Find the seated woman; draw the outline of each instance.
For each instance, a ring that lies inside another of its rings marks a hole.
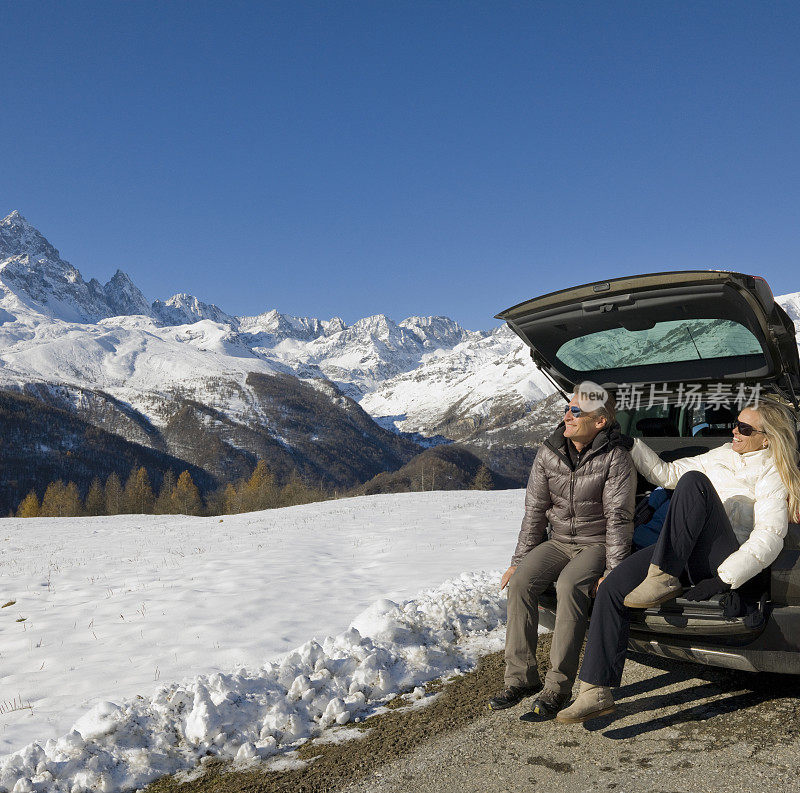
[[[690,600],[706,600],[715,595],[738,588],[769,566],[781,552],[790,517],[800,522],[800,475],[795,418],[788,409],[773,400],[763,400],[741,411],[733,429],[733,442],[703,454],[666,463],[639,439],[628,441],[636,468],[647,480],[674,491],[658,541],[628,557],[604,579],[597,593],[581,670],[579,695],[571,706],[557,713],[557,721],[573,724],[614,711],[615,707],[610,688],[619,686],[627,650],[630,608],[649,608],[678,596],[683,590],[679,576],[685,573],[693,586],[683,596]]]

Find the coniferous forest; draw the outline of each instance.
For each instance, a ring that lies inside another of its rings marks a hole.
[[[475,458],[460,468],[450,463],[447,470],[440,452],[436,454],[419,455],[422,461],[416,466],[417,476],[381,474],[365,485],[345,493],[307,484],[294,475],[282,486],[263,460],[259,460],[250,476],[216,489],[204,497],[187,469],[177,476],[170,470],[163,475],[158,489],[153,488],[150,475],[144,466],[134,467],[123,484],[114,471],[103,482],[98,476],[93,479],[86,493],[82,496],[76,483],[59,479],[49,483],[40,498],[35,489],[30,490],[11,514],[19,518],[102,516],[125,514],[180,514],[198,516],[208,516],[249,512],[321,501],[340,496],[411,491],[432,490],[438,487],[444,489],[490,490],[495,488],[495,475]],[[426,464],[428,478],[425,482]]]
[[[263,461],[259,461],[251,475],[234,484],[230,483],[211,492],[204,498],[188,470],[184,470],[177,477],[171,470],[164,473],[159,489],[154,490],[148,470],[143,467],[133,468],[123,485],[117,474],[112,472],[103,482],[98,476],[93,479],[86,494],[82,497],[75,482],[59,480],[49,483],[40,499],[35,490],[31,490],[20,503],[14,513],[17,518],[103,516],[126,514],[178,514],[202,516],[240,513],[325,500],[334,495],[320,488],[311,486],[294,477],[281,486]]]

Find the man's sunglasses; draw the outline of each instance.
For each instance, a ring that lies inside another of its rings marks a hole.
[[[766,434],[764,431],[755,429],[753,426],[744,422],[738,420],[733,423],[733,427],[738,429],[739,432],[742,436],[747,437],[751,436],[754,432],[759,433]]]
[[[578,406],[567,405],[565,408],[565,415],[570,412],[576,418],[580,417],[583,413],[582,409]]]

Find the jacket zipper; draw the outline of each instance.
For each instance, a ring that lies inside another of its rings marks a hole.
[[[604,443],[600,448],[589,451],[584,459],[580,461],[576,467],[571,471],[570,478],[570,507],[571,511],[570,536],[576,536],[574,497],[574,487],[577,468],[581,467],[592,457],[597,453],[605,449],[608,444]],[[544,444],[564,460],[568,465],[572,465],[571,460],[552,444],[547,439]]]
[[[575,536],[576,532],[575,523],[574,491],[574,489],[576,472],[573,470],[570,476],[570,498],[571,520],[571,531],[570,529],[571,536]]]

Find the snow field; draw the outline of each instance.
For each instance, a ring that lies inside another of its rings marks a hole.
[[[18,696],[33,708],[0,714],[2,747],[19,751],[0,759],[0,791],[120,791],[137,789],[162,774],[193,770],[209,754],[247,763],[275,756],[330,727],[364,717],[389,696],[470,666],[479,655],[501,646],[506,602],[498,591],[499,571],[507,567],[522,512],[523,491],[426,493],[366,497],[216,519],[130,516],[94,519],[5,520],[0,526],[0,585],[18,601],[1,612],[0,700]],[[24,610],[26,621],[13,621]]]

